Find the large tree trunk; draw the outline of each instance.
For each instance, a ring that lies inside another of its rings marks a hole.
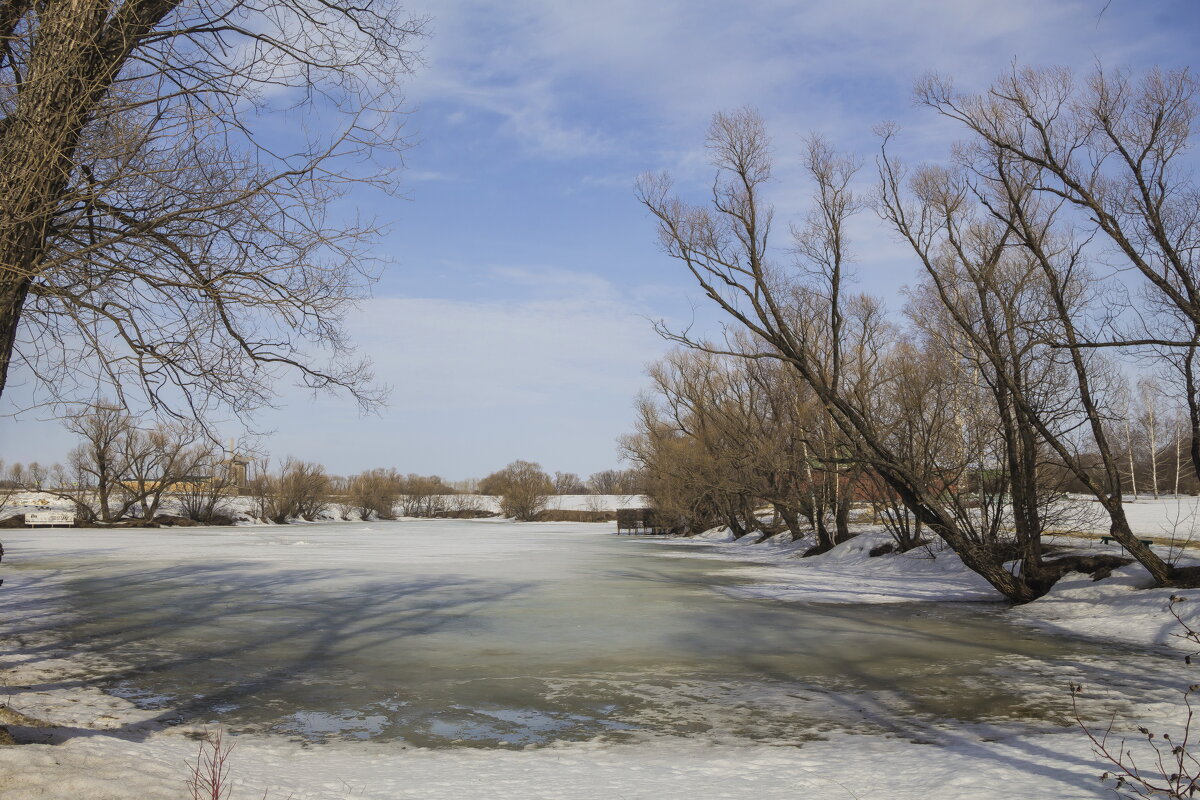
[[[76,168],[75,155],[86,126],[92,120],[133,48],[178,4],[178,0],[128,0],[115,9],[111,0],[79,0],[69,3],[0,3],[0,31],[9,35],[24,15],[36,15],[37,32],[11,113],[0,119],[0,396],[5,388],[22,309],[46,249],[52,226]]]
[[[13,280],[0,284],[0,396],[2,396],[6,385],[15,345],[16,337],[20,322],[20,315],[31,283],[27,280]]]

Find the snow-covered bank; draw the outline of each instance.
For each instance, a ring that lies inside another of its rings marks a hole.
[[[724,532],[715,531],[690,539],[671,539],[672,543],[690,543],[710,545],[713,556],[760,561],[762,565],[742,568],[739,573],[753,582],[725,590],[739,596],[800,602],[852,604],[883,604],[917,602],[990,602],[1002,599],[986,581],[963,567],[954,555],[933,557],[924,550],[875,558],[869,556],[869,550],[890,540],[886,534],[875,532],[862,534],[823,555],[805,559],[798,556],[813,542],[783,543],[777,540],[754,545],[751,539],[733,540]]]
[[[798,557],[812,542],[783,543],[782,537],[758,544],[753,536],[737,540],[721,529],[694,537],[663,540],[669,546],[693,545],[711,557],[759,562],[738,571],[753,582],[725,590],[744,597],[805,603],[872,604],[923,602],[1002,602],[1002,596],[981,577],[967,569],[953,552],[943,548],[922,548],[906,553],[870,557],[869,550],[890,540],[886,532],[869,530],[817,557]],[[1136,563],[1113,571],[1112,576],[1096,582],[1088,575],[1069,573],[1043,598],[1005,613],[1027,624],[1075,636],[1088,636],[1140,646],[1158,646],[1187,649],[1189,645],[1179,637],[1183,630],[1169,610],[1171,596],[1185,598],[1174,609],[1185,622],[1200,630],[1200,590],[1156,589],[1145,570]],[[1168,515],[1174,512],[1175,500],[1153,504],[1147,501],[1140,505],[1138,535],[1150,535],[1176,528]],[[1090,539],[1058,535],[1052,540],[1068,552],[1086,554],[1119,553],[1117,546]],[[1200,564],[1200,551],[1176,548],[1169,553],[1181,565]]]

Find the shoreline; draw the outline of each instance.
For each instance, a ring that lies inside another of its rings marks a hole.
[[[789,746],[751,742],[725,745],[685,738],[660,738],[651,745],[587,741],[535,747],[419,749],[391,743],[334,742],[312,746],[270,735],[233,736],[233,798],[286,797],[303,800],[361,797],[488,798],[660,797],[669,800],[700,797],[864,797],[882,794],[896,798],[1061,797],[1108,797],[1095,778],[1102,770],[1079,731],[1022,733],[979,722],[926,731],[941,748],[886,735],[839,733]],[[66,552],[62,570],[6,569],[3,589],[9,608],[1,628],[5,640],[21,646],[5,658],[5,685],[30,688],[9,694],[6,704],[18,712],[62,726],[45,734],[55,743],[0,748],[0,794],[34,800],[145,798],[153,800],[184,796],[185,763],[195,757],[200,726],[138,725],[156,714],[79,683],[102,664],[63,647],[51,649],[47,627],[64,616],[66,562],[81,554]],[[716,533],[691,538],[645,539],[637,543],[666,558],[672,545],[694,555],[739,562],[735,573],[752,581],[725,591],[756,600],[850,603],[974,603],[988,600],[978,582],[950,553],[933,558],[865,555],[881,534],[867,533],[819,557],[795,558],[803,546],[722,541]],[[1120,572],[1094,585],[1088,576],[1069,575],[1047,598],[1007,611],[1013,620],[1069,635],[1093,636],[1116,621],[1132,647],[1174,646],[1168,629],[1147,630],[1138,620],[1153,619],[1169,590],[1133,591],[1139,576]],[[218,537],[226,533],[297,539],[320,525],[222,529],[189,532]],[[1138,714],[1169,715],[1173,690],[1166,686],[1139,704]],[[857,759],[886,767],[867,775],[841,758],[851,746]],[[1004,794],[989,793],[1003,782]]]
[[[663,542],[710,547],[713,557],[757,563],[739,571],[756,580],[753,585],[731,592],[737,596],[802,603],[853,604],[992,602],[1003,606],[1006,601],[980,577],[966,569],[952,552],[945,548],[931,555],[920,548],[911,552],[869,557],[870,548],[891,540],[885,532],[860,526],[854,538],[821,555],[801,559],[800,554],[810,543],[794,543],[777,540],[735,540],[726,532],[714,530],[691,537],[673,537]],[[1015,621],[1047,631],[1087,639],[1119,640],[1129,645],[1183,653],[1191,648],[1178,637],[1179,625],[1167,609],[1172,595],[1186,599],[1177,609],[1186,623],[1200,629],[1200,589],[1153,589],[1148,573],[1137,563],[1115,569],[1110,576],[1095,582],[1090,575],[1069,571],[1046,595],[1025,605],[1006,607],[1005,612]],[[1062,554],[1112,554],[1115,549],[1090,538],[1058,535],[1054,542],[1065,548]],[[1200,555],[1183,551],[1178,564],[1200,564]]]

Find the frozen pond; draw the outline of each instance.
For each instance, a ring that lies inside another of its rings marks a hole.
[[[1063,725],[1070,706],[1065,681],[1103,669],[1109,686],[1147,670],[1145,654],[1136,670],[1130,652],[1038,633],[1009,623],[994,607],[962,605],[832,606],[735,599],[720,590],[739,581],[737,562],[695,557],[697,547],[613,536],[603,526],[426,521],[334,524],[265,528],[42,532],[12,537],[5,565],[21,571],[61,571],[73,614],[53,633],[105,665],[93,684],[157,712],[165,722],[215,722],[237,732],[270,732],[316,742],[334,738],[400,741],[427,747],[502,747],[599,738],[617,741],[657,734],[730,741],[799,742],[836,730],[893,733],[919,742],[929,728],[975,721],[1036,728]],[[90,534],[85,553],[71,548]]]

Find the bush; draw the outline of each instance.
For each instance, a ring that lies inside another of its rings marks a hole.
[[[283,525],[291,519],[300,518],[310,521],[317,519],[329,506],[330,479],[323,466],[315,463],[303,462],[290,457],[281,464],[278,475],[261,475],[253,484],[252,489],[257,501],[259,518]]]
[[[553,493],[554,487],[550,478],[537,463],[519,460],[513,462],[500,471],[491,474],[480,483],[480,490],[486,494],[498,495],[501,499],[501,512],[504,516],[523,521],[532,521],[545,506],[549,495]]]
[[[454,489],[448,485],[438,476],[424,476],[409,474],[402,480],[400,500],[404,516],[429,518],[447,509],[447,495],[454,495]]]
[[[401,479],[395,470],[373,469],[350,478],[347,487],[347,505],[358,512],[360,519],[366,521],[373,517],[379,519],[393,519],[395,515],[395,507],[401,491],[400,485]]]

